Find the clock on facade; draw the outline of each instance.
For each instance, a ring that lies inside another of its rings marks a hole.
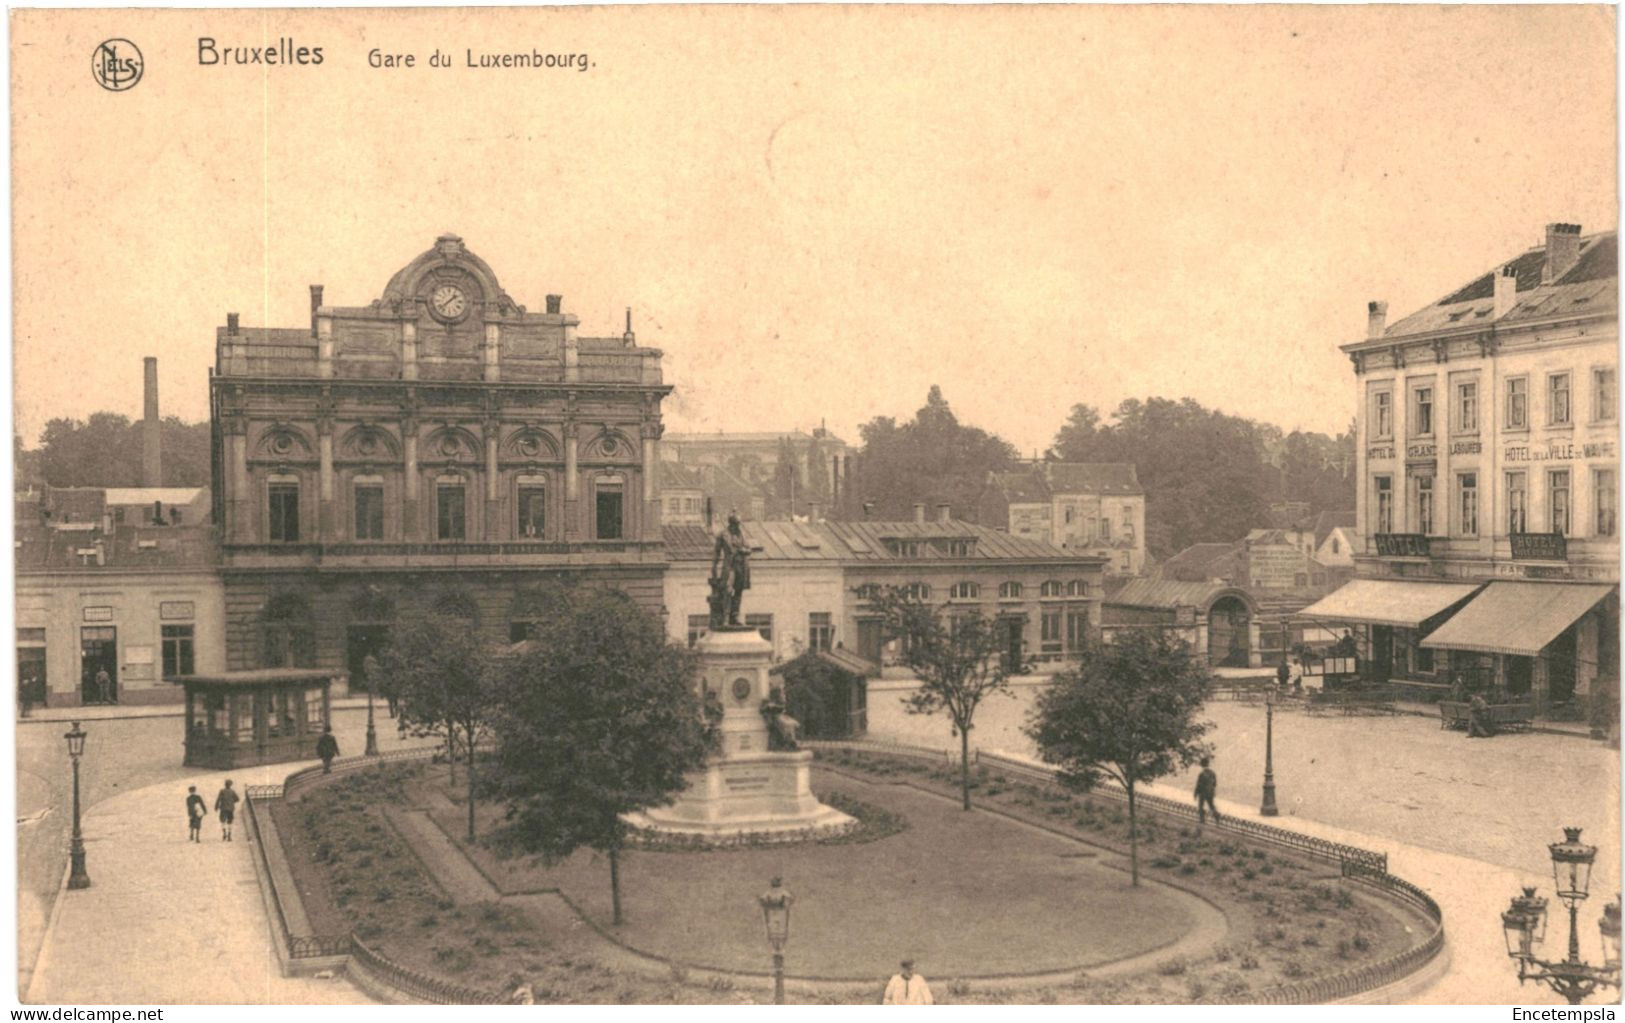
[[[749,697],[751,690],[751,684],[748,679],[741,677],[735,679],[732,684],[732,689],[735,699],[740,702],[744,702]]]
[[[467,296],[461,288],[452,284],[441,284],[430,293],[428,305],[432,316],[441,322],[454,323],[464,318],[469,311],[470,306]]]

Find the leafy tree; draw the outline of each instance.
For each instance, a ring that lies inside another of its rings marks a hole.
[[[500,659],[461,619],[432,614],[399,631],[391,646],[385,650],[380,665],[398,698],[398,720],[402,728],[420,737],[437,736],[445,742],[454,771],[458,749],[465,755],[469,840],[475,839],[476,753],[478,742],[487,735],[497,706]]]
[[[1053,684],[1041,693],[1027,730],[1045,761],[1060,765],[1062,783],[1086,792],[1105,778],[1115,779],[1128,794],[1132,883],[1138,885],[1136,793],[1138,784],[1155,780],[1210,753],[1210,747],[1201,741],[1211,724],[1194,720],[1211,689],[1211,673],[1193,659],[1185,643],[1159,630],[1130,630],[1110,644],[1096,646],[1077,668],[1058,674]]]
[[[959,422],[938,386],[932,385],[925,404],[911,422],[899,424],[892,417],[877,417],[859,428],[863,444],[855,460],[851,502],[843,511],[850,516],[864,503],[873,504],[876,518],[899,520],[910,518],[914,503],[949,503],[957,516],[967,517],[976,504],[990,472],[1011,470],[1019,459],[1015,447],[997,436]]]
[[[969,779],[969,734],[981,702],[993,693],[1008,693],[1008,679],[1028,669],[1030,661],[1012,662],[996,620],[985,617],[978,611],[931,607],[899,587],[888,588],[870,599],[870,610],[881,617],[885,638],[900,640],[902,663],[913,671],[920,684],[905,702],[909,713],[922,714],[947,713],[961,741],[961,783],[963,810],[971,809]]]
[[[781,670],[786,712],[801,724],[803,735],[809,738],[844,738],[848,733],[848,722],[838,716],[838,709],[845,703],[840,694],[858,684],[852,674],[818,656],[817,652],[808,650],[783,665]]]
[[[506,851],[537,853],[550,864],[584,847],[608,854],[614,924],[622,923],[620,859],[628,832],[622,814],[671,803],[686,786],[686,774],[703,766],[714,741],[697,694],[696,663],[690,651],[667,642],[662,626],[619,590],[578,591],[563,610],[537,625],[529,645],[504,674],[502,707],[489,786],[506,805],[506,823],[499,840]]]
[[[98,411],[85,420],[59,418],[48,421],[40,436],[38,449],[30,454],[36,458],[47,483],[52,486],[136,487],[142,484],[142,423],[119,414]],[[210,485],[209,424],[205,422],[188,424],[173,415],[160,421],[160,442],[162,450],[162,485],[175,487]]]

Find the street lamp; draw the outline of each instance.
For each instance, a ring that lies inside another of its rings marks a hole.
[[[370,675],[366,678],[367,694],[367,722],[364,755],[375,756],[379,753],[374,722],[374,680]]]
[[[1266,692],[1266,757],[1263,784],[1262,801],[1260,811],[1261,816],[1271,817],[1279,815],[1276,799],[1275,785],[1273,775],[1273,715],[1276,699],[1275,689],[1273,687]]]
[[[86,735],[77,722],[73,722],[72,728],[65,736],[72,765],[73,779],[73,824],[70,848],[70,860],[71,868],[68,889],[84,889],[91,885],[85,862],[86,857],[81,828],[80,779],[79,762],[84,750]]]
[[[772,950],[774,986],[774,1004],[784,1005],[784,964],[783,949],[788,940],[790,907],[794,898],[782,886],[782,877],[773,877],[770,889],[759,897],[758,902],[762,909],[768,942]]]
[[[1565,841],[1549,844],[1556,894],[1569,910],[1569,935],[1566,959],[1548,962],[1535,957],[1534,947],[1542,942],[1545,932],[1547,900],[1536,896],[1534,887],[1523,888],[1523,895],[1514,897],[1508,910],[1501,914],[1509,956],[1517,961],[1520,985],[1528,979],[1545,983],[1572,1005],[1581,1004],[1598,986],[1620,988],[1620,907],[1617,899],[1606,907],[1599,921],[1605,963],[1597,967],[1581,961],[1579,954],[1578,904],[1587,898],[1590,875],[1597,848],[1580,842],[1581,828],[1565,827]]]

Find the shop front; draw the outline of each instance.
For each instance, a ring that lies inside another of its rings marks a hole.
[[[182,677],[186,710],[185,766],[225,769],[314,758],[316,740],[331,723],[331,684],[344,674],[327,669],[294,669],[278,668]]]

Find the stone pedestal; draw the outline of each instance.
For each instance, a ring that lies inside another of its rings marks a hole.
[[[773,647],[752,628],[715,629],[700,638],[695,648],[701,660],[701,691],[709,690],[723,707],[720,750],[703,770],[690,777],[688,787],[672,805],[627,815],[625,820],[635,828],[671,835],[694,836],[722,843],[735,840],[743,833],[797,837],[808,834],[835,833],[855,825],[853,818],[818,802],[809,789],[811,751],[771,752],[768,748],[768,726],[759,709],[768,692]]]

